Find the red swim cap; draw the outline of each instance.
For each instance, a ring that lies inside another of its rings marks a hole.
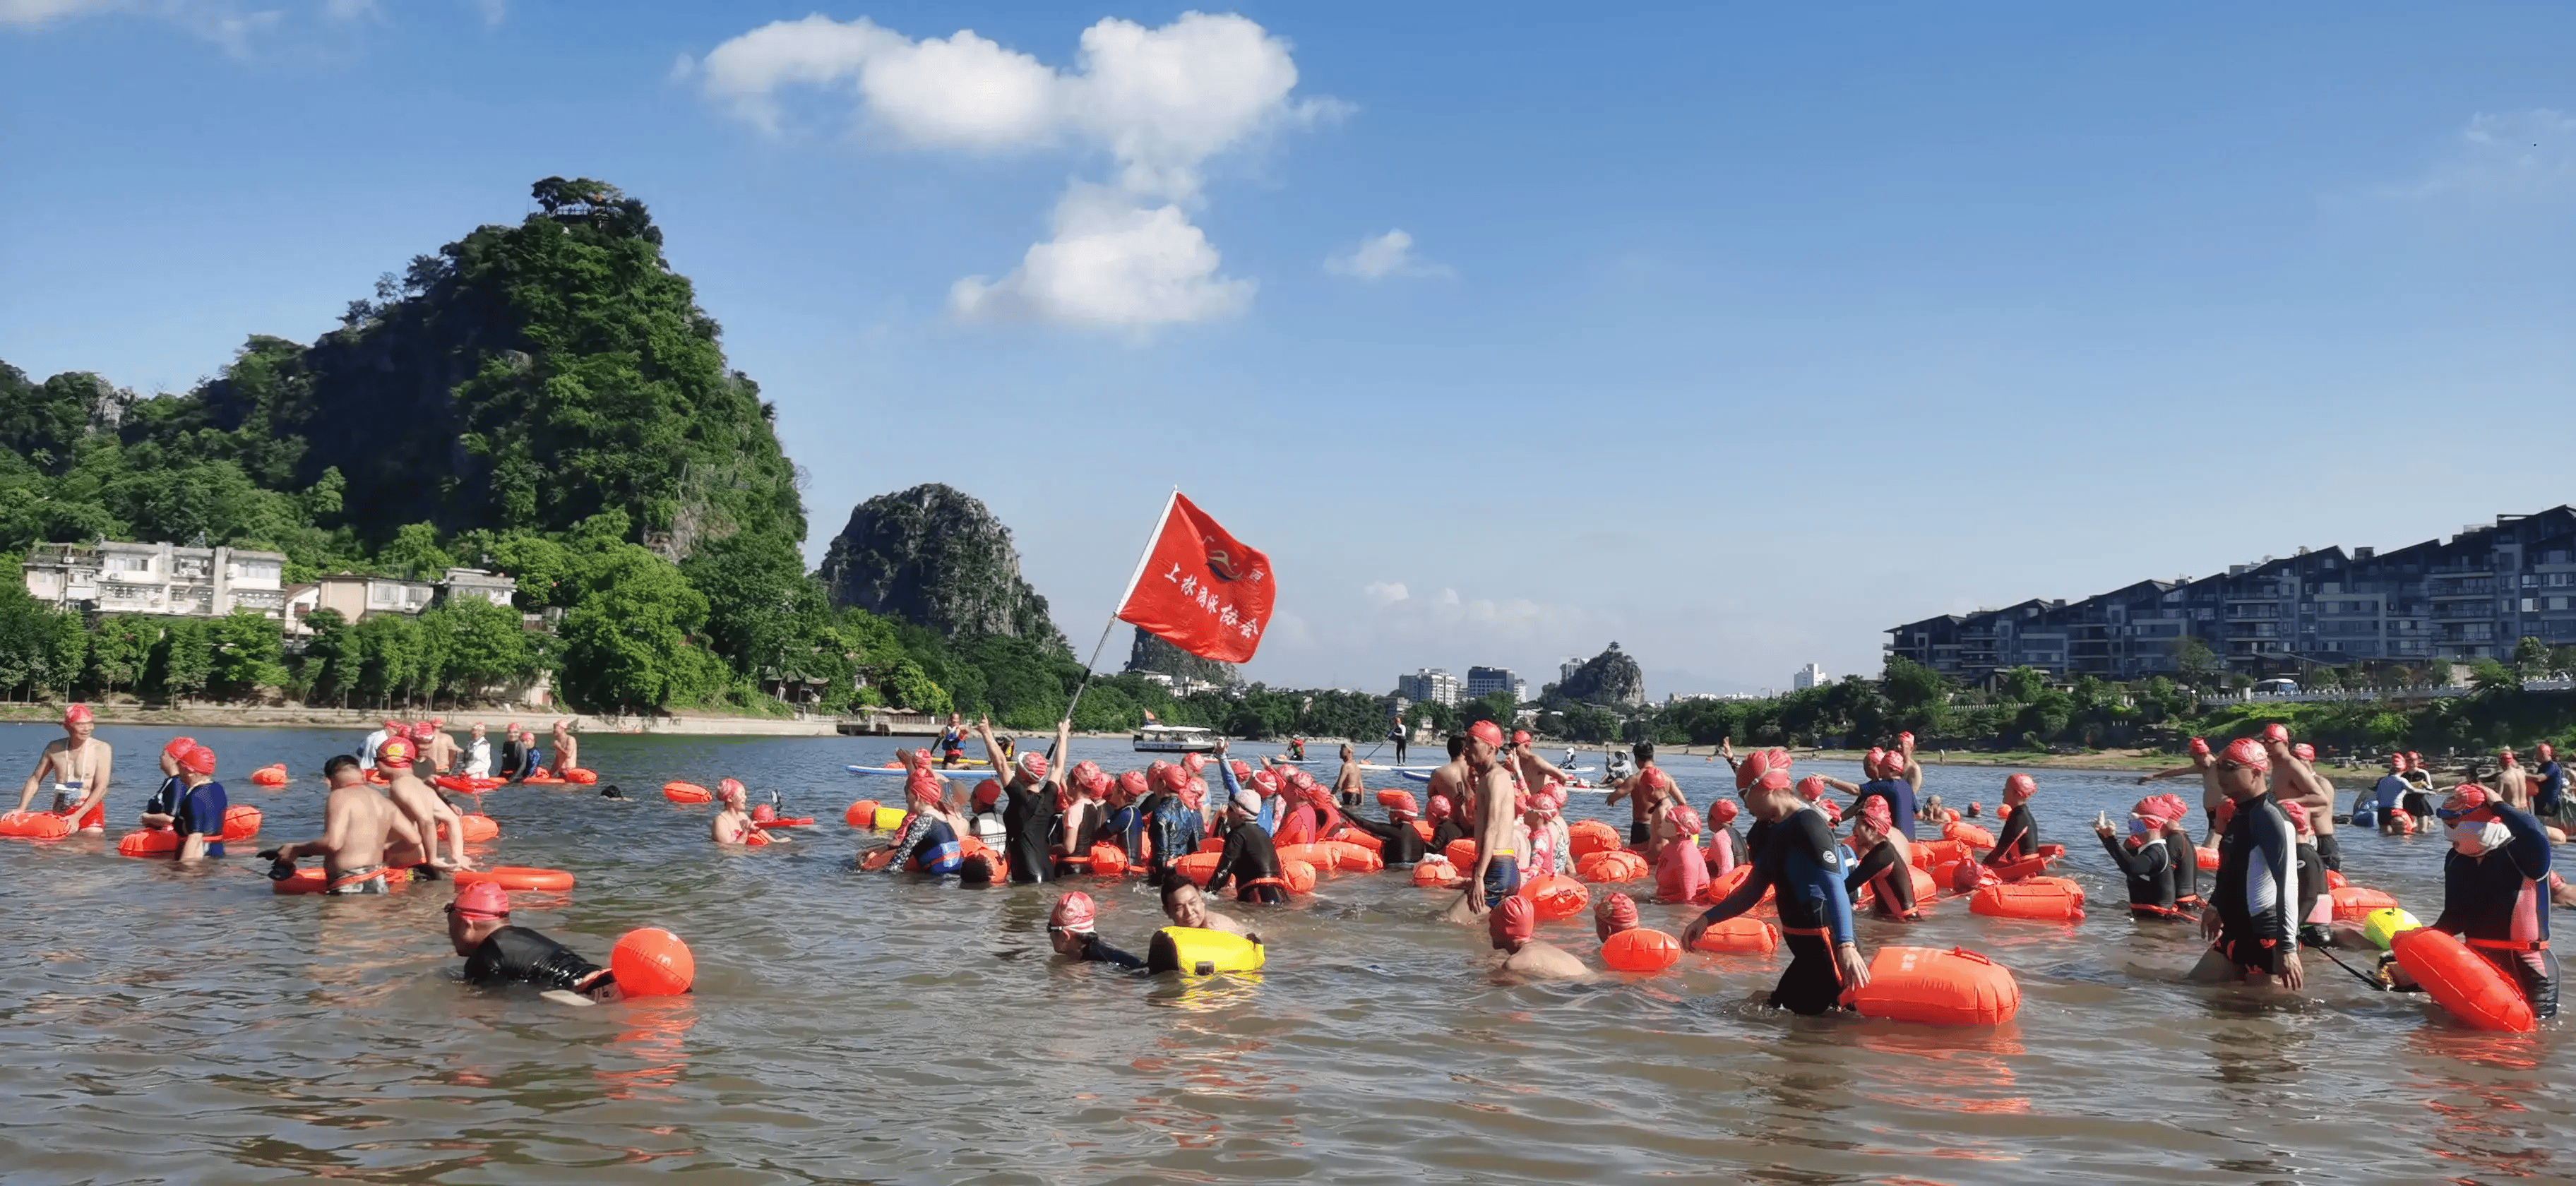
[[[1047,777],[1050,767],[1044,756],[1033,752],[1019,754],[1016,763],[1021,774],[1033,781],[1043,780]]]
[[[1862,764],[1865,777],[1872,778],[1879,777],[1886,759],[1886,753],[1882,748],[1872,747],[1863,757]]]
[[[720,797],[729,799],[741,797],[747,795],[747,789],[743,783],[733,777],[726,777],[719,780],[718,793]]]
[[[1757,781],[1758,788],[1768,791],[1788,790],[1792,785],[1791,777],[1785,769],[1772,769],[1760,775]]]
[[[2262,739],[2266,744],[2275,743],[2287,744],[2290,740],[2289,732],[2284,724],[2277,722],[2265,724],[2261,734]]]
[[[1515,729],[1512,734],[1512,741],[1517,746],[1526,746],[1530,741],[1530,734],[1525,730]]]
[[[1605,940],[1614,934],[1640,926],[1639,911],[1634,899],[1624,892],[1613,891],[1607,894],[1595,904],[1594,910],[1597,933]]]
[[[2222,799],[2212,814],[2213,823],[2218,830],[2222,832],[2228,827],[2237,813],[2236,801],[2232,798]]]
[[[2008,800],[2017,798],[2025,801],[2036,793],[2035,779],[2025,773],[2015,773],[2005,780],[2003,795]]]
[[[1714,801],[1709,809],[1709,817],[1713,830],[1723,829],[1731,824],[1739,815],[1741,809],[1735,800],[1722,798]]]
[[[1492,905],[1489,917],[1489,926],[1494,948],[1505,948],[1528,942],[1534,937],[1535,929],[1534,909],[1529,899],[1513,894]]]
[[[1499,749],[1504,743],[1504,735],[1500,727],[1489,719],[1472,723],[1467,732],[1469,737]]]
[[[2499,758],[2500,764],[2506,766],[2513,766],[2518,764],[2515,752],[2508,746],[2500,751]]]
[[[1892,813],[1885,798],[1874,795],[1861,801],[1858,810],[1858,819],[1883,835],[1893,831]]]
[[[1912,753],[1915,742],[1915,736],[1909,731],[1901,731],[1898,736],[1899,748],[1908,755]]]
[[[202,775],[212,775],[216,766],[216,755],[204,745],[193,745],[177,756],[177,764],[185,771]]]
[[[1810,775],[1796,781],[1795,791],[1801,798],[1811,802],[1820,800],[1829,786],[1821,775]]]
[[[926,769],[918,768],[906,777],[905,787],[907,795],[933,805],[941,804],[944,800],[944,790],[938,776]],[[986,785],[993,785],[988,781]]]
[[[2440,813],[2460,813],[2475,812],[2488,806],[2492,801],[2492,797],[2486,788],[2478,784],[2462,784],[2454,789],[2441,806]]]
[[[83,723],[94,723],[94,712],[84,703],[73,703],[65,708],[62,719],[62,724],[69,725]]]
[[[165,744],[163,754],[176,762],[184,752],[196,744],[192,738],[182,736],[175,737]]]
[[[1665,809],[1666,819],[1672,823],[1681,836],[1697,836],[1701,830],[1699,818],[1684,803],[1674,802]]]
[[[1208,789],[1204,779],[1193,776],[1189,778],[1187,787],[1181,792],[1184,802],[1194,809],[1202,809],[1207,799]]]
[[[1421,813],[1418,802],[1412,792],[1401,790],[1379,791],[1378,798],[1382,806],[1386,808],[1392,818],[1407,819],[1418,817]]]
[[[1773,768],[1774,754],[1785,751],[1756,750],[1747,754],[1737,765],[1735,773],[1739,792],[1755,785]]]
[[[2298,743],[2292,746],[2292,754],[2303,762],[2314,762],[2317,756],[2314,746],[2308,743]]]
[[[1430,797],[1428,805],[1428,818],[1435,823],[1450,818],[1455,810],[1451,800],[1445,795],[1434,794]]]
[[[2541,761],[2546,762],[2554,760],[2554,749],[2550,743],[2543,742],[2536,745],[2536,754]]]
[[[2220,758],[2222,763],[2230,763],[2260,771],[2268,771],[2270,760],[2269,754],[2262,744],[2251,738],[2239,738],[2229,743]]]
[[[772,804],[764,803],[753,807],[750,813],[751,818],[756,821],[770,821],[776,818],[775,808]]]
[[[1131,769],[1120,774],[1118,780],[1121,790],[1131,796],[1141,799],[1151,792],[1151,784],[1144,770]]]
[[[986,779],[977,784],[973,794],[973,804],[980,810],[988,809],[994,806],[1000,801],[1002,789],[998,781],[991,779]]]
[[[1239,759],[1229,761],[1229,767],[1238,782],[1248,781],[1252,775],[1252,767],[1246,762]]]
[[[436,731],[428,721],[421,721],[412,725],[410,729],[410,736],[414,741],[426,744],[432,739]]]
[[[376,766],[398,770],[408,770],[418,757],[418,747],[406,737],[390,737],[378,746],[375,756]]]
[[[2278,805],[2291,824],[2295,832],[2301,833],[2310,832],[2310,824],[2307,810],[2303,804],[2293,801],[2281,801]]]
[[[1192,752],[1184,755],[1181,763],[1194,776],[1201,774],[1209,763],[1209,759],[1204,753]]]
[[[451,906],[454,913],[471,918],[499,919],[508,917],[510,910],[510,896],[501,886],[488,881],[479,881],[461,887]]]
[[[1061,896],[1051,911],[1049,927],[1075,933],[1091,933],[1095,928],[1096,912],[1092,898],[1086,892],[1074,891]]]
[[[1265,769],[1255,772],[1247,782],[1264,797],[1274,797],[1282,792],[1282,781],[1274,771]]]
[[[2195,736],[2189,740],[2188,751],[2194,756],[2206,756],[2212,754],[2212,749],[2204,738]]]
[[[1191,780],[1189,772],[1181,766],[1158,763],[1154,770],[1155,779],[1162,789],[1169,792],[1178,793],[1186,791]]]

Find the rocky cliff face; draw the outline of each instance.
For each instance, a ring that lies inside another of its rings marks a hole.
[[[1241,683],[1236,665],[1203,658],[1189,653],[1141,629],[1136,629],[1126,671],[1154,672],[1208,682],[1232,685]]]
[[[831,543],[820,572],[834,604],[902,618],[956,637],[1007,635],[1063,646],[1044,599],[1023,580],[1010,533],[979,500],[945,485],[933,483],[869,499],[855,508],[847,526]]]
[[[1604,652],[1588,661],[1558,686],[1557,692],[1569,698],[1590,703],[1634,708],[1645,705],[1646,696],[1642,671],[1638,664],[1613,641]]]

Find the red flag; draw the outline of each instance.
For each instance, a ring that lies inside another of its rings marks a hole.
[[[1177,490],[1168,504],[1166,514],[1116,616],[1199,657],[1236,664],[1252,659],[1273,612],[1275,585],[1266,556],[1239,543]]]

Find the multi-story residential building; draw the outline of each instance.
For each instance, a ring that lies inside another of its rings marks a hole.
[[[1793,690],[1811,689],[1830,682],[1827,674],[1820,664],[1810,663],[1805,665],[1793,675]]]
[[[1497,692],[1512,694],[1516,699],[1526,699],[1521,694],[1524,684],[1511,670],[1496,667],[1470,666],[1463,690],[1466,698],[1475,699]]]
[[[91,544],[39,544],[23,566],[27,592],[50,607],[91,613],[196,616],[226,616],[238,610],[254,610],[272,618],[282,616],[286,598],[282,579],[285,556],[271,552],[158,544],[102,542]]]
[[[2576,508],[2561,506],[2535,515],[2500,515],[2493,524],[2467,526],[2457,535],[2386,552],[2336,547],[2242,564],[2200,579],[2146,581],[2077,602],[2030,601],[2006,608],[1933,618],[1892,628],[1889,652],[1975,683],[2003,669],[2027,665],[2057,675],[2131,679],[2178,670],[2187,638],[2205,646],[2213,659],[2232,670],[2252,672],[2316,663],[2490,658],[2508,655],[2522,637],[2536,637],[2556,645],[2576,644]]]
[[[1459,702],[1461,687],[1459,681],[1444,669],[1423,668],[1411,675],[1399,675],[1397,683],[1397,695],[1414,702],[1431,702],[1454,707]]]

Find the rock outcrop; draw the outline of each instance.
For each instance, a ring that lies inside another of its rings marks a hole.
[[[1060,647],[1064,640],[1050,618],[1047,602],[1024,581],[1010,533],[979,500],[943,484],[931,483],[869,499],[855,507],[847,526],[831,543],[819,573],[835,606],[852,606],[918,623],[952,638],[1004,634]]]
[[[1605,651],[1585,663],[1556,687],[1557,693],[1569,699],[1594,704],[1636,708],[1647,703],[1642,670],[1635,660],[1612,642]]]
[[[1151,672],[1216,684],[1233,685],[1241,683],[1236,665],[1196,656],[1139,628],[1135,631],[1130,657],[1124,670],[1134,672]]]

